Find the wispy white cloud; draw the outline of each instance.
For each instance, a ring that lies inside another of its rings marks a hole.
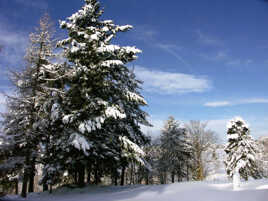
[[[233,59],[228,61],[227,60],[226,65],[231,66],[238,66],[242,64],[242,61],[239,59]]]
[[[150,43],[156,39],[154,39],[158,34],[159,33],[150,27],[145,25],[136,25],[138,26],[134,26],[134,28],[130,33],[132,37],[138,40],[145,41],[143,42]]]
[[[141,26],[135,26],[135,28],[132,33],[132,35],[135,39],[140,40],[141,40],[148,45],[152,46],[153,47],[158,48],[164,51],[172,56],[178,61],[186,66],[190,66],[189,62],[187,62],[179,52],[179,51],[183,49],[182,47],[174,44],[159,42],[156,38],[159,33],[155,30],[148,26],[143,26],[139,25]]]
[[[209,90],[212,86],[211,87],[211,82],[207,79],[195,76],[190,74],[176,73],[167,72],[155,70],[150,70],[150,69],[139,66],[135,67],[135,72],[138,78],[145,82],[144,83],[143,86],[146,91],[154,93],[165,94],[176,94],[196,92],[203,92]]]
[[[211,107],[219,107],[230,106],[246,104],[254,104],[263,103],[268,104],[268,99],[262,98],[253,98],[249,99],[244,99],[236,101],[222,101],[208,102],[204,104],[204,106]]]
[[[219,60],[223,60],[227,58],[228,58],[228,56],[226,52],[224,51],[218,51],[216,55],[215,54],[215,58],[214,56],[213,59],[218,61]]]
[[[216,53],[212,53],[210,54],[202,52],[200,55],[203,59],[211,61],[220,62],[227,66],[240,66],[242,65],[247,66],[253,63],[253,60],[248,58],[236,58],[228,53],[229,51],[227,50],[223,40],[221,40],[215,37],[205,33],[200,30],[195,31],[195,32],[197,35],[197,39],[199,43],[206,46],[210,46],[214,48],[215,49],[216,47]]]
[[[246,99],[241,101],[241,103],[247,104],[262,103],[268,103],[268,99],[262,98],[253,98],[251,99]]]
[[[163,50],[175,57],[177,60],[187,66],[191,66],[179,53],[178,51],[182,49],[183,48],[175,45],[167,44],[160,43],[156,43],[155,46],[158,47]]]
[[[204,104],[205,106],[210,107],[216,107],[227,106],[231,104],[230,102],[226,101],[220,101],[216,102],[208,102]]]
[[[254,61],[251,59],[245,59],[235,58],[229,54],[227,50],[219,50],[215,53],[209,54],[203,53],[205,52],[200,53],[200,57],[206,60],[216,62],[220,62],[227,66],[239,66],[244,65],[242,66],[247,66],[253,63]]]
[[[200,54],[201,57],[206,60],[213,61],[225,61],[229,59],[229,57],[227,53],[225,52],[227,51],[221,50],[219,51],[214,54],[210,54],[210,55],[203,53]]]
[[[199,38],[197,38],[199,42],[205,45],[214,46],[223,46],[224,44],[222,40],[218,39],[217,38],[210,35],[206,34],[200,30],[197,30],[196,33],[198,37]]]
[[[230,66],[247,66],[253,63],[253,60],[251,59],[245,59],[233,58],[229,56],[230,57],[226,57],[225,65]]]
[[[252,59],[248,59],[245,61],[245,65],[248,65],[254,62],[253,61]]]

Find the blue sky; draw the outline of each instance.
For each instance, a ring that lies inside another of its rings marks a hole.
[[[143,93],[149,106],[144,109],[150,114],[150,118],[155,127],[147,130],[155,135],[159,133],[164,121],[171,115],[184,122],[191,120],[201,120],[208,123],[208,127],[217,132],[221,139],[225,139],[225,126],[228,120],[235,116],[242,116],[251,126],[251,132],[254,137],[268,135],[268,78],[268,2],[263,0],[204,0],[200,1],[192,0],[170,0],[165,2],[152,0],[141,1],[135,0],[116,0],[112,1],[102,0],[101,3],[105,10],[103,18],[112,19],[118,24],[132,24],[135,28],[129,32],[120,34],[114,42],[123,45],[135,45],[143,51],[138,60],[129,65],[135,67],[135,71],[139,79],[144,80]],[[10,89],[7,79],[7,69],[19,69],[23,66],[22,61],[28,41],[28,34],[33,31],[43,13],[48,11],[58,28],[58,20],[63,20],[68,17],[83,5],[83,0],[0,0],[0,44],[4,44],[4,50],[0,55],[0,90],[9,93]],[[3,97],[0,97],[0,110],[4,110]],[[58,29],[57,36],[62,37],[65,33]]]

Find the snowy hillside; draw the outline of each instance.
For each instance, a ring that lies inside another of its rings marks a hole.
[[[82,189],[77,189],[73,190],[62,188],[50,195],[46,193],[36,193],[30,194],[28,199],[21,199],[25,201],[90,201],[157,201],[196,201],[241,201],[239,200],[248,201],[267,201],[268,195],[268,180],[257,180],[244,183],[242,185],[240,191],[232,191],[232,183],[226,183],[218,184],[210,182],[197,182],[179,183],[164,185],[156,185],[146,186],[140,185],[119,187],[89,187]],[[20,200],[13,197],[16,201]]]

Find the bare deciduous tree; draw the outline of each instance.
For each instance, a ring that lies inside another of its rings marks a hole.
[[[206,129],[207,123],[203,123],[199,121],[190,121],[189,123],[185,125],[192,147],[193,155],[194,158],[193,163],[194,176],[196,180],[203,180],[204,178],[204,162],[202,156],[203,154],[212,144],[217,142],[217,137],[214,132],[208,129]]]

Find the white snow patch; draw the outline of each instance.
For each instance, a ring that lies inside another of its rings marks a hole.
[[[268,180],[257,180],[244,183],[242,183],[240,191],[232,191],[232,183],[222,183],[218,184],[206,182],[186,182],[163,185],[150,185],[146,186],[142,185],[124,186],[109,186],[103,187],[89,186],[82,189],[78,188],[73,190],[66,188],[57,189],[53,194],[49,194],[46,192],[30,194],[27,200],[32,201],[75,201],[73,200],[85,201],[136,201],[206,201],[267,201],[268,194],[267,187]],[[13,200],[18,200],[18,197],[12,196]]]
[[[88,155],[87,150],[89,150],[91,148],[91,144],[89,143],[85,137],[77,133],[73,133],[70,137],[72,139],[71,143],[76,149],[81,150],[87,155]]]
[[[108,107],[105,112],[106,116],[108,117],[119,118],[121,119],[126,117],[126,114],[121,112],[115,107]]]
[[[267,185],[263,185],[259,186],[256,187],[257,190],[268,190],[268,183]]]

